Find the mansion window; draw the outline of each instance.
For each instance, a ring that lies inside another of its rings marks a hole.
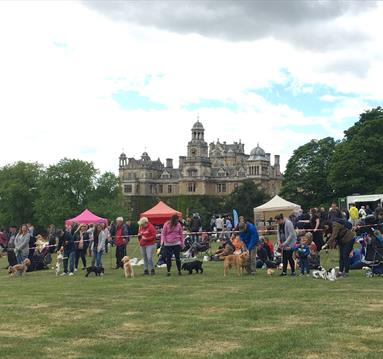
[[[161,183],[158,187],[158,191],[159,193],[163,193],[163,186]]]
[[[172,193],[172,185],[168,185],[168,193]]]
[[[189,193],[193,193],[196,192],[196,183],[188,183],[188,191]]]
[[[226,184],[224,183],[222,184],[217,184],[217,193],[225,193],[226,191]]]
[[[151,194],[155,194],[156,192],[156,186],[152,184],[150,184],[149,187],[149,193]]]
[[[124,192],[127,193],[132,193],[132,185],[124,185]]]
[[[195,169],[189,169],[188,172],[188,176],[191,177],[197,177],[198,173],[199,172]]]
[[[259,166],[253,166],[249,167],[249,174],[252,175],[258,175],[260,174],[260,170]]]

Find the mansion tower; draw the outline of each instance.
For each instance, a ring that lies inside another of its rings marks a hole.
[[[119,156],[119,175],[124,195],[129,196],[144,196],[215,195],[220,196],[229,194],[244,181],[249,179],[262,186],[267,193],[272,196],[279,193],[282,182],[282,175],[280,171],[280,155],[274,155],[274,164],[271,165],[270,155],[257,145],[249,154],[245,154],[244,145],[239,141],[232,144],[222,143],[218,140],[209,144],[205,140],[205,131],[201,122],[197,120],[191,131],[191,138],[187,146],[187,156],[179,156],[179,168],[173,168],[173,159],[166,159],[166,164],[161,163],[160,159],[153,161],[145,151],[140,159],[128,158],[124,152]]]

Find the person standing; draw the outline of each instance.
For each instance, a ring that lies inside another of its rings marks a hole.
[[[122,268],[123,265],[121,261],[124,256],[126,256],[126,246],[129,241],[129,230],[125,223],[124,225],[124,220],[121,216],[116,219],[116,224],[112,225],[110,232],[116,246],[116,265],[115,269]]]
[[[93,258],[94,258],[96,267],[101,268],[102,266],[102,256],[105,250],[106,236],[106,234],[103,227],[103,224],[99,223],[95,226],[95,228],[93,234],[92,250]]]
[[[356,226],[358,222],[359,216],[359,212],[357,208],[354,203],[352,204],[351,205],[349,211],[350,218],[350,222],[351,222],[353,226]]]
[[[365,207],[363,206],[362,205],[359,211],[359,217],[363,219],[365,219],[367,215],[366,210],[365,212]]]
[[[139,228],[138,233],[138,237],[141,253],[143,257],[144,261],[144,275],[149,275],[149,268],[151,275],[155,275],[154,265],[153,260],[153,255],[156,248],[156,236],[157,232],[154,226],[149,221],[147,217],[142,217],[138,222]]]
[[[181,265],[180,254],[181,250],[184,246],[184,241],[182,225],[179,222],[178,217],[175,213],[171,218],[164,226],[161,235],[161,244],[164,248],[164,254],[166,259],[167,271],[167,276],[171,275],[170,271],[172,264],[172,256],[174,255],[179,276],[181,273]]]
[[[320,216],[317,209],[316,208],[312,208],[311,210],[310,225],[311,228],[313,233],[313,241],[317,247],[317,251],[320,252],[321,249],[324,244],[322,230],[321,221]]]
[[[7,235],[8,239],[7,248],[7,252],[8,266],[13,266],[17,264],[17,260],[15,250],[15,244],[14,242],[17,235],[17,227],[15,226],[9,226],[9,231]]]
[[[333,248],[337,243],[339,250],[339,277],[345,277],[349,273],[350,263],[350,254],[353,248],[354,243],[355,233],[352,229],[347,228],[344,223],[341,223],[341,221],[335,221],[333,222],[326,222],[324,226],[325,233],[329,238],[325,245],[321,248],[324,249],[328,247]]]
[[[31,236],[27,226],[26,224],[23,224],[15,238],[14,243],[14,250],[18,264],[23,264],[21,263],[25,260],[24,259],[28,258],[29,252],[29,244]]]
[[[274,217],[278,224],[277,233],[278,243],[280,248],[282,249],[282,258],[283,268],[281,276],[287,276],[287,264],[290,264],[291,271],[291,275],[295,277],[295,263],[293,257],[293,249],[296,243],[297,238],[292,222],[284,217],[282,213]]]
[[[75,271],[79,270],[78,269],[79,259],[81,258],[83,266],[83,270],[87,269],[86,268],[86,257],[87,249],[90,243],[89,242],[89,236],[87,232],[87,225],[85,224],[81,224],[74,235],[75,247]]]
[[[249,253],[249,256],[245,268],[247,273],[252,275],[256,275],[256,262],[257,248],[259,241],[259,236],[255,225],[248,220],[245,222],[242,217],[239,224],[239,232],[241,241],[244,243]]]
[[[215,225],[217,232],[222,232],[224,227],[224,221],[221,215],[220,214],[218,218],[216,218]]]
[[[193,243],[199,242],[199,235],[198,233],[200,232],[202,224],[199,215],[196,213],[194,213],[190,223],[191,236]]]
[[[333,202],[331,205],[331,207],[328,213],[328,221],[334,221],[337,219],[343,219],[342,214],[337,205],[336,202]]]
[[[71,232],[71,226],[66,226],[65,230],[62,235],[59,241],[59,247],[61,252],[63,252],[64,257],[63,266],[64,268],[64,272],[60,275],[67,275],[68,273],[68,263],[69,265],[69,275],[72,276],[74,275],[74,271],[75,249],[75,245],[73,236]]]

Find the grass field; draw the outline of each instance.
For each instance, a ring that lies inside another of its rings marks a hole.
[[[328,358],[383,358],[383,282],[381,278],[365,278],[359,271],[351,273],[350,277],[334,283],[305,277],[267,277],[264,270],[260,270],[255,278],[244,276],[238,279],[232,271],[229,277],[223,279],[223,263],[209,262],[204,264],[205,271],[203,275],[189,275],[165,277],[165,269],[159,269],[155,277],[142,277],[142,268],[136,268],[137,278],[124,280],[122,271],[111,270],[110,253],[103,258],[106,273],[103,278],[85,278],[82,272],[72,277],[56,277],[53,270],[27,273],[26,277],[10,279],[4,269],[0,273],[0,311],[1,315],[0,336],[0,358],[20,358]],[[324,263],[328,265],[336,259],[336,253],[332,253],[329,258],[324,255]],[[0,268],[5,268],[7,259],[1,258]],[[132,244],[128,251],[137,253]]]

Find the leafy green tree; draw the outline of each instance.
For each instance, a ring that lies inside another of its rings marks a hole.
[[[297,203],[305,208],[314,207],[330,202],[334,196],[334,192],[327,179],[329,168],[333,157],[337,142],[331,136],[320,140],[313,140],[303,145],[296,149],[287,164],[281,191],[281,196],[289,200]]]
[[[378,107],[367,111],[360,115],[360,119],[350,128],[344,132],[345,136],[341,143],[337,145],[329,171],[328,180],[339,196],[346,196],[355,193],[365,194],[374,193],[382,193],[383,189],[382,179],[383,177],[383,109]]]
[[[41,225],[46,225],[50,223],[57,225],[62,225],[64,220],[69,217],[77,214],[87,207],[89,198],[94,190],[98,172],[92,163],[75,159],[68,159],[64,158],[54,165],[48,167],[41,179],[41,184],[39,192],[39,197],[35,204],[36,215]]]
[[[111,172],[106,172],[96,179],[94,190],[89,194],[88,204],[89,208],[100,216],[114,220],[118,216],[122,216],[128,220],[128,211],[126,207],[120,185],[119,178]]]
[[[37,198],[39,185],[42,172],[42,167],[39,163],[34,163],[16,162],[18,163],[7,165],[0,169],[0,224],[7,225],[13,224],[18,225],[28,222],[33,222],[35,217],[34,208],[34,204]]]
[[[243,184],[239,186],[226,198],[224,206],[229,213],[233,209],[237,209],[238,214],[250,219],[254,219],[254,208],[266,202],[270,199],[269,195],[264,191],[260,185],[256,184],[251,180],[245,180]]]

